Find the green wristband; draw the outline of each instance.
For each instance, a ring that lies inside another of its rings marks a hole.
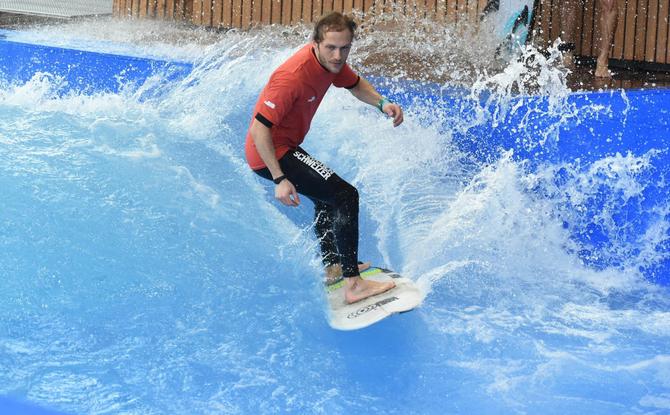
[[[390,102],[387,98],[383,97],[382,97],[378,103],[377,106],[380,111],[383,112],[383,106]]]

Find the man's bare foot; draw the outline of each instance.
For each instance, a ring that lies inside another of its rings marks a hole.
[[[345,279],[345,301],[349,304],[357,302],[367,298],[387,291],[395,287],[395,282],[391,281],[381,282],[369,280],[365,280],[360,277],[351,277]]]
[[[596,65],[595,76],[597,78],[610,78],[612,77],[611,73],[608,68],[608,63],[609,62],[605,61],[604,62],[599,59],[598,60]]]
[[[339,280],[342,276],[342,269],[341,264],[335,264],[330,266],[326,267],[326,284],[328,285],[333,283]],[[358,263],[358,269],[359,273],[364,271],[371,267],[371,262],[366,262],[364,263]]]

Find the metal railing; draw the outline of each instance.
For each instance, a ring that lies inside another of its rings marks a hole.
[[[72,17],[98,15],[107,15],[112,14],[113,0],[0,0],[0,12],[4,12],[29,15],[56,17],[67,18]]]

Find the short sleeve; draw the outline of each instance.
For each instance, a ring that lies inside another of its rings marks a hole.
[[[279,124],[283,119],[292,109],[296,100],[300,95],[301,84],[298,82],[288,73],[276,72],[271,78],[261,94],[260,101],[257,106],[257,112],[275,125]]]
[[[337,87],[343,87],[348,89],[352,88],[357,85],[359,80],[359,76],[350,68],[348,64],[345,64],[341,71],[337,75],[333,81],[333,85]]]

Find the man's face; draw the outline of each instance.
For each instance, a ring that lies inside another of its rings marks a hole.
[[[314,43],[317,58],[322,65],[332,73],[339,73],[345,64],[352,45],[352,33],[348,30],[338,32],[332,31],[324,33],[324,39],[319,43]]]

